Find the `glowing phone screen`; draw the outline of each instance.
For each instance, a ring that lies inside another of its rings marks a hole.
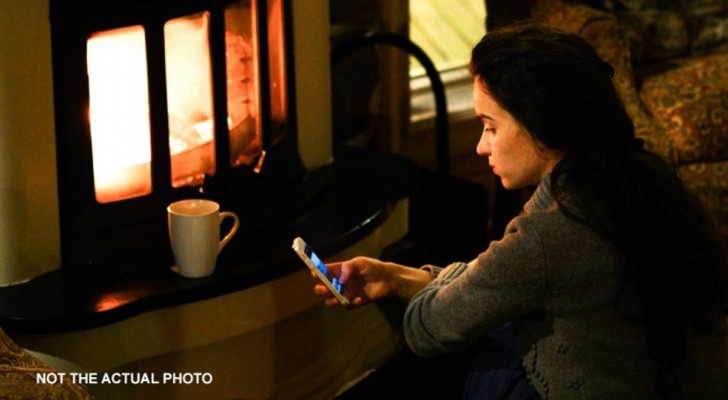
[[[308,245],[306,245],[304,251],[308,257],[314,264],[321,273],[325,275],[337,292],[342,293],[342,284],[338,278],[329,272],[325,265],[319,258],[311,249]]]

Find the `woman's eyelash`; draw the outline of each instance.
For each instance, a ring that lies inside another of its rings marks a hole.
[[[493,133],[495,132],[495,128],[486,128],[488,127],[484,128],[485,133],[486,132]]]

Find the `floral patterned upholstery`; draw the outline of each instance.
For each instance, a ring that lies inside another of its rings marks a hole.
[[[635,125],[636,134],[645,140],[647,148],[662,155],[674,165],[688,187],[698,196],[715,219],[724,242],[728,245],[728,54],[715,53],[698,57],[672,60],[661,69],[645,78],[642,82],[636,83],[634,65],[625,29],[615,15],[580,4],[565,3],[561,0],[540,0],[532,10],[533,19],[580,35],[593,45],[601,57],[612,64],[615,69],[614,83]]]
[[[72,383],[70,379],[65,379],[64,383],[46,384],[36,383],[36,376],[40,373],[51,373],[56,371],[28,353],[14,342],[0,328],[0,399],[15,400],[84,400],[93,398],[86,388]]]
[[[643,102],[672,142],[680,164],[695,162],[720,161],[728,159],[728,54],[718,54],[694,59],[685,65],[645,79],[640,94]]]
[[[684,165],[678,166],[678,172],[688,186],[701,200],[714,217],[717,223],[720,236],[724,239],[724,243],[728,244],[728,161],[723,161],[719,162],[692,163]]]
[[[635,81],[628,41],[616,17],[608,13],[600,11],[584,5],[574,4],[565,4],[559,0],[547,0],[538,3],[538,7],[534,11],[534,18],[548,25],[576,33],[583,37],[594,46],[598,54],[615,68],[614,83],[635,125],[636,134],[644,140],[648,148],[670,159],[674,158],[671,146],[661,128],[645,108],[634,85]]]

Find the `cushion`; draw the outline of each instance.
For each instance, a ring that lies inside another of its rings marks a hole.
[[[678,172],[688,188],[699,197],[699,198],[718,225],[718,232],[724,244],[728,247],[728,160],[723,162],[705,163],[698,163],[686,165],[678,167]]]
[[[634,122],[636,135],[644,140],[647,148],[673,161],[674,157],[670,144],[660,126],[655,123],[651,114],[644,108],[634,84],[634,75],[629,44],[622,27],[614,15],[584,5],[574,4],[567,4],[560,0],[544,0],[538,3],[538,8],[534,10],[535,14],[535,20],[556,28],[578,34],[593,46],[600,57],[614,66],[614,84],[623,102],[628,113]]]
[[[643,102],[672,142],[679,164],[722,160],[728,158],[728,54],[716,54],[694,59],[666,72],[646,78],[640,92]]]
[[[28,353],[14,342],[0,328],[0,398],[11,400],[63,400],[92,399],[92,396],[85,387],[73,383],[69,377],[64,378],[64,383],[46,384],[36,383],[36,376],[40,374],[55,373],[56,371]]]

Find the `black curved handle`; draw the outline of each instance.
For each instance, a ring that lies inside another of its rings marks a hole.
[[[435,119],[435,124],[437,167],[437,171],[445,175],[450,175],[449,155],[448,116],[445,89],[439,73],[429,56],[418,46],[406,37],[393,33],[368,31],[361,34],[353,35],[332,48],[331,57],[332,67],[342,59],[355,51],[368,46],[381,45],[390,45],[401,49],[413,56],[422,64],[430,81],[435,101],[436,114]]]

